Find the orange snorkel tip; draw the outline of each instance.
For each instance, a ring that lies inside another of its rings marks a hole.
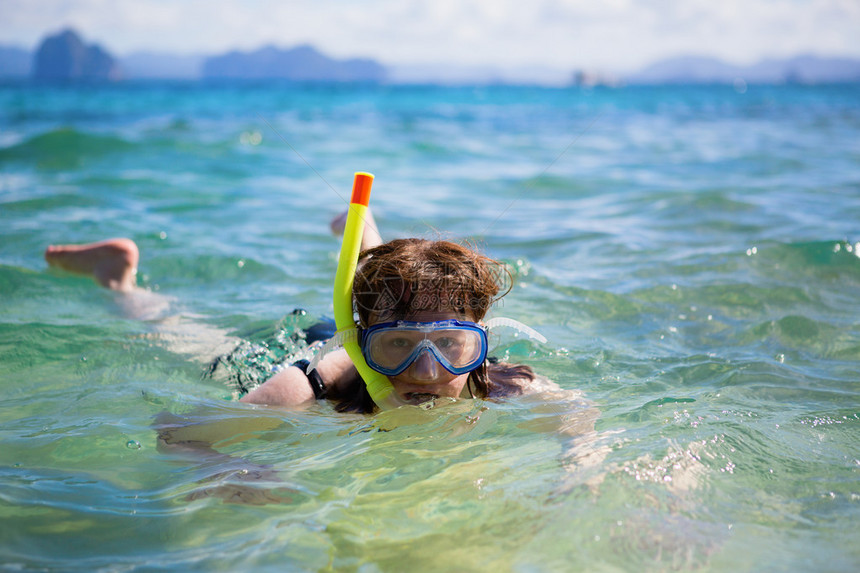
[[[351,199],[351,203],[368,206],[370,197],[371,189],[374,178],[372,174],[365,172],[355,172],[354,182]]]

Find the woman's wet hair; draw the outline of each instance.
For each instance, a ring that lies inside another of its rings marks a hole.
[[[460,244],[448,241],[434,241],[413,238],[394,240],[362,252],[353,287],[354,308],[359,317],[360,325],[364,327],[376,322],[408,318],[422,311],[450,311],[477,321],[484,317],[490,306],[510,290],[510,273],[504,265]]]
[[[375,323],[396,320],[406,320],[422,311],[454,312],[469,320],[481,321],[491,306],[511,289],[511,275],[505,265],[487,257],[468,247],[453,242],[411,238],[395,240],[361,252],[353,286],[354,309],[363,328]],[[373,405],[364,385],[360,384],[354,396],[342,396],[337,408],[342,411],[372,411]],[[485,398],[489,391],[488,367],[486,362],[469,374],[468,387],[473,397]]]

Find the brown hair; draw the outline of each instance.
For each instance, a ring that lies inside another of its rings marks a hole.
[[[394,240],[362,252],[353,287],[353,304],[361,326],[366,327],[376,322],[408,318],[421,311],[452,311],[474,321],[481,321],[493,303],[506,294],[511,288],[510,272],[504,265],[460,244],[442,240],[438,241],[412,238]],[[359,384],[358,394],[334,398],[342,401],[336,408],[342,411],[373,411],[373,404],[363,384]],[[490,390],[486,361],[469,375],[468,387],[473,396],[485,398]]]
[[[354,309],[358,314],[361,326],[394,318],[405,318],[425,310],[450,310],[478,321],[482,319],[491,305],[496,301],[504,279],[510,276],[504,265],[462,245],[448,241],[433,241],[412,238],[395,240],[367,250],[360,255],[361,264],[357,271],[353,286]]]

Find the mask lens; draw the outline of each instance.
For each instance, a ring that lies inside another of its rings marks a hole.
[[[395,329],[376,331],[368,340],[366,347],[366,351],[371,361],[383,368],[391,370],[396,369],[405,362],[410,360],[411,355],[416,348],[424,339],[424,334],[420,332]]]
[[[455,368],[461,368],[474,362],[481,352],[481,333],[473,330],[451,329],[435,331],[428,334],[428,338],[433,344],[438,352]]]

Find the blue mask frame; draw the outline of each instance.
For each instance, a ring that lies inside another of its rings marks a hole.
[[[363,355],[368,365],[375,371],[388,376],[397,376],[407,369],[425,351],[429,352],[449,373],[456,375],[466,374],[476,369],[486,360],[488,349],[487,327],[470,321],[449,320],[431,322],[397,321],[376,324],[360,331],[360,344]],[[409,355],[394,367],[386,367],[377,363],[373,358],[370,351],[371,340],[378,332],[393,330],[403,330],[429,333],[438,330],[463,330],[476,333],[480,340],[480,351],[476,358],[462,366],[454,366],[435,345],[432,341],[425,337],[412,351]]]

